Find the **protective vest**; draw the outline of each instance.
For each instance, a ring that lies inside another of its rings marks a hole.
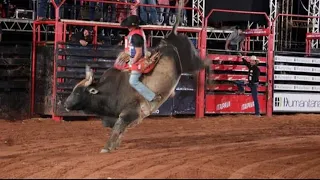
[[[128,35],[128,43],[124,44],[128,47],[125,47],[126,49],[129,53],[130,57],[130,62],[133,59],[136,53],[135,47],[132,44],[132,36],[136,34],[137,34],[143,37],[144,43],[142,51],[144,51],[141,53],[143,53],[141,58],[145,57],[147,48],[146,39],[146,37],[144,31],[141,29],[135,29],[131,31],[130,31]]]

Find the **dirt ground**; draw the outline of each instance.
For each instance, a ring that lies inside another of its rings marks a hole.
[[[149,178],[320,178],[320,115],[305,115],[301,114],[292,116],[275,116],[271,119],[266,117],[259,118],[244,115],[230,116],[220,116],[201,119],[187,118],[152,118],[144,120],[142,124],[128,130],[124,137],[120,148],[115,152],[108,154],[99,154],[100,150],[106,141],[111,129],[102,128],[101,121],[95,120],[89,121],[57,122],[47,119],[36,119],[13,122],[0,120],[0,178]]]

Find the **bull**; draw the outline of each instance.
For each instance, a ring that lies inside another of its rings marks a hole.
[[[64,104],[66,110],[81,110],[86,113],[95,114],[101,117],[102,122],[105,127],[112,128],[112,132],[101,153],[111,152],[120,146],[121,138],[128,127],[139,124],[143,119],[147,117],[156,110],[173,94],[183,72],[196,74],[196,72],[204,68],[208,65],[200,58],[198,53],[192,43],[187,36],[177,33],[177,27],[180,22],[181,12],[183,5],[183,0],[179,0],[179,5],[176,22],[168,36],[165,37],[155,49],[161,56],[158,62],[154,68],[150,73],[143,74],[140,81],[153,91],[161,95],[162,98],[155,107],[151,109],[150,103],[134,90],[129,83],[129,72],[119,70],[113,67],[105,71],[98,82],[94,82],[94,74],[88,65],[86,68],[86,75],[85,79],[78,83],[66,100]]]

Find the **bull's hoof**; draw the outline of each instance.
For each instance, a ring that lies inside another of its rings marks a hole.
[[[102,153],[109,153],[111,151],[107,149],[103,149],[99,152]]]

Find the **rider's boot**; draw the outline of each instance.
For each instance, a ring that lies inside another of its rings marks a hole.
[[[161,95],[159,94],[158,93],[150,103],[150,111],[154,111],[156,106],[157,106],[162,99]]]

